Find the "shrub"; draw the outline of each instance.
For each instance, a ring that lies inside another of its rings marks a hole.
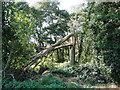
[[[71,72],[66,70],[55,68],[54,68],[52,69],[51,70],[52,73],[61,74],[66,77],[76,76]]]
[[[78,86],[73,84],[67,85],[60,79],[58,78],[53,77],[53,75],[51,74],[46,77],[43,77],[41,82],[40,83],[33,80],[29,81],[19,82],[21,81],[11,81],[8,79],[4,79],[3,82],[2,88],[3,86],[2,90],[3,88],[3,90],[8,89],[20,88],[20,89],[35,88],[82,88]]]
[[[71,84],[67,85],[67,88],[81,88],[81,87],[74,84]]]
[[[10,88],[45,88],[45,86],[41,85],[41,84],[33,80],[32,81],[24,81],[24,82],[20,82],[20,81],[14,81],[14,80],[13,81],[9,81],[9,82],[8,81],[7,82],[5,81],[5,82],[4,81],[2,87],[3,87],[3,89],[9,88],[10,89]],[[6,83],[5,83],[6,82]]]
[[[50,88],[67,88],[65,86],[57,84],[51,84],[47,87]]]
[[[85,63],[87,64],[83,64],[74,66],[65,67],[64,70],[68,72],[72,73],[72,74],[77,76],[79,82],[84,81],[82,82],[91,83],[91,85],[97,84],[98,83],[102,84],[105,83],[112,82],[112,78],[110,77],[111,69],[103,64],[102,63],[100,67],[96,67],[94,64],[90,63]]]
[[[52,74],[50,74],[46,77],[43,77],[41,83],[43,85],[48,85],[55,84],[64,85],[64,83],[61,79],[57,78],[54,78]]]
[[[100,52],[101,50],[101,55],[103,56],[103,60],[105,64],[111,68],[111,76],[114,80],[116,83],[120,84],[120,34],[119,19],[118,17],[119,13],[118,15],[119,10],[118,5],[119,7],[119,1],[118,3],[112,2],[114,3],[109,2],[109,3],[105,4],[107,3],[102,3],[95,7],[94,9],[95,9],[93,13],[97,16],[96,17],[93,24],[92,29],[92,30],[96,32],[95,35],[95,47],[99,49]],[[105,22],[103,23],[100,22]],[[109,22],[110,21],[112,22]]]

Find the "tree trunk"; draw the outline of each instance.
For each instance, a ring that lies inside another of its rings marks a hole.
[[[60,45],[62,44],[71,37],[73,36],[74,37],[76,36],[74,35],[79,33],[81,32],[76,32],[72,33],[59,40],[54,44],[47,48],[48,49],[43,50],[37,54],[36,54],[30,57],[32,58],[30,62],[26,65],[23,67],[23,72],[21,72],[21,74],[17,77],[20,78],[21,76],[27,69],[28,68],[34,64],[37,64],[35,65],[36,67],[39,63],[40,62],[36,63],[38,60],[39,59],[41,59],[47,55],[52,51],[56,49],[57,47],[57,49],[60,48],[67,46],[71,46],[72,44],[71,52],[71,56],[70,54],[71,58],[71,65],[74,64],[75,58],[75,38],[74,38],[73,38],[73,42],[67,45]]]
[[[82,49],[83,39],[81,35],[81,39],[79,43],[78,44],[78,63],[80,63],[80,59],[82,52],[83,47]]]
[[[61,57],[60,55],[61,59],[62,64],[65,60],[64,59],[64,49],[65,48],[61,49]]]
[[[70,47],[70,65],[74,65],[75,63],[75,43],[76,41],[75,34],[72,38],[73,45]]]
[[[75,46],[74,45],[70,47],[70,65],[74,65],[75,63]]]
[[[57,62],[60,63],[60,60],[59,49],[57,49]]]
[[[68,54],[67,52],[68,58],[68,62],[70,60],[70,56],[69,58],[70,54],[70,45],[68,48]]]
[[[59,63],[63,63],[64,61],[64,49],[57,49],[57,62]]]

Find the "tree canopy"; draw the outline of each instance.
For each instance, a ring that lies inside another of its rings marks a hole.
[[[85,82],[89,82],[93,84],[93,82],[100,83],[104,82],[105,83],[109,83],[113,82],[119,85],[120,83],[120,51],[120,18],[119,14],[120,10],[120,2],[103,2],[99,3],[93,2],[77,6],[77,7],[73,13],[70,13],[65,10],[61,10],[59,7],[60,2],[52,0],[51,1],[41,2],[37,3],[36,7],[31,7],[25,2],[2,2],[2,49],[3,74],[5,78],[10,74],[16,81],[22,81],[27,80],[30,78],[34,78],[34,76],[40,73],[40,76],[46,70],[50,70],[52,74],[56,72],[60,74],[71,75],[75,75],[80,83],[83,79]],[[47,78],[49,79],[54,76],[48,76]],[[64,87],[63,83],[60,87]],[[21,83],[17,82],[15,83]],[[54,79],[56,78],[51,78]],[[30,82],[33,83],[35,82]]]

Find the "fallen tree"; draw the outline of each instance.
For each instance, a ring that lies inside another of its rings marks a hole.
[[[81,31],[77,31],[77,32],[72,33],[57,41],[57,42],[46,49],[41,51],[41,52],[32,56],[33,60],[37,59],[38,58],[44,57],[46,55],[51,51],[55,49],[58,49],[63,47],[68,46],[74,45],[75,41],[71,42],[67,44],[63,45],[61,45],[71,37],[73,36],[74,38],[76,35],[77,34]]]
[[[36,54],[31,57],[32,58],[30,62],[24,67],[24,71],[27,67],[33,66],[32,65],[37,62],[38,59],[41,59],[47,55],[52,51],[56,49],[62,48],[63,47],[70,46],[74,44],[74,41],[73,43],[69,43],[64,45],[60,45],[62,44],[66,41],[72,36],[74,36],[75,33],[72,33],[59,40],[57,42],[46,49],[41,51],[40,53]]]
[[[27,68],[35,64],[36,65],[32,68],[35,68],[41,61],[37,62],[40,58],[42,60],[42,58],[49,54],[51,51],[61,48],[68,46],[74,46],[75,42],[76,41],[71,42],[67,44],[65,44],[63,43],[69,39],[69,38],[73,36],[75,39],[75,35],[79,33],[79,32],[80,31],[76,32],[70,34],[59,40],[54,44],[47,48],[48,49],[43,50],[37,54],[36,54],[31,57],[32,58],[30,62],[25,66],[23,67],[23,71],[19,77],[27,70]]]

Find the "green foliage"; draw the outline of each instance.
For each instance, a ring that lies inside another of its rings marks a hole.
[[[37,52],[39,52],[44,49],[44,47],[51,44],[56,42],[57,38],[55,38],[61,36],[65,36],[65,32],[67,32],[69,27],[68,27],[67,23],[69,19],[69,15],[67,11],[63,10],[60,10],[58,6],[58,2],[56,0],[55,2],[51,1],[49,2],[40,2],[37,7],[38,8],[30,7],[27,3],[23,2],[3,2],[2,4],[3,10],[2,14],[3,14],[2,20],[3,28],[3,33],[2,31],[3,37],[2,36],[3,41],[2,45],[3,45],[2,49],[3,53],[3,60],[4,64],[8,63],[8,67],[21,68],[26,65],[29,61],[30,60],[30,56],[36,53]]]
[[[55,78],[50,74],[46,77],[42,78],[41,84],[47,85],[54,84],[64,85],[63,81],[57,78]]]
[[[66,88],[64,86],[57,84],[50,84],[50,85],[46,87],[50,88]]]
[[[74,84],[71,84],[67,85],[67,88],[80,88],[80,87]]]
[[[58,38],[63,37],[70,31],[78,30],[82,27],[81,33],[78,36],[77,40],[76,57],[76,61],[80,63],[77,65],[71,66],[67,63],[60,64],[59,62],[64,62],[64,60],[69,58],[64,58],[65,54],[67,57],[70,52],[64,49],[60,49],[56,52],[53,51],[53,53],[43,60],[40,64],[46,67],[52,68],[51,72],[54,73],[61,74],[66,77],[69,77],[77,75],[79,82],[83,81],[87,83],[91,83],[93,85],[96,83],[107,83],[112,81],[111,76],[114,80],[113,81],[120,84],[120,51],[120,28],[119,24],[120,22],[119,12],[119,8],[120,2],[106,2],[108,3],[103,2],[97,5],[95,2],[87,4],[84,9],[76,13],[69,14],[66,10],[60,10],[58,6],[59,5],[57,1],[53,2],[51,1],[49,2],[40,2],[36,8],[30,7],[24,2],[3,2],[2,22],[3,26],[2,31],[2,38],[3,44],[2,42],[3,64],[5,66],[7,66],[7,68],[11,68],[20,69],[28,63],[31,59],[30,57],[38,52],[39,52],[45,48],[45,46],[50,45],[56,42]],[[4,87],[13,88],[39,88],[39,84],[35,81],[27,82],[29,81],[23,82],[13,81],[3,80]],[[49,76],[42,79],[42,84],[49,88],[53,88],[53,87],[57,88],[72,87],[72,86],[66,86],[63,81],[59,79],[49,75]],[[58,64],[58,68],[53,68],[56,64],[55,63],[57,59]],[[43,86],[40,84],[41,87],[45,87]]]
[[[9,67],[20,68],[28,62],[30,58],[29,58],[31,54],[32,54],[34,50],[33,46],[35,45],[29,42],[31,30],[29,28],[30,24],[27,24],[31,22],[27,16],[27,14],[26,14],[28,9],[28,5],[25,3],[6,2],[3,2],[2,4],[3,10],[2,15],[3,13],[2,22],[3,26],[2,33],[3,31],[2,35],[3,34],[2,38],[3,42],[2,45],[3,45],[2,49],[3,55],[3,62],[4,64],[8,64],[7,66]],[[21,6],[21,10],[20,11],[18,10]],[[29,29],[29,33],[28,31]]]
[[[93,27],[92,26],[93,31],[97,32],[94,34],[96,35],[95,39],[96,43],[94,44],[96,44],[96,48],[97,48],[102,51],[101,52],[103,56],[104,63],[110,67],[112,72],[111,75],[116,82],[120,83],[119,80],[120,74],[117,72],[120,72],[120,52],[119,54],[120,46],[119,48],[120,42],[120,34],[119,27],[118,22],[119,24],[119,18],[120,20],[119,16],[118,11],[119,13],[119,8],[118,8],[120,3],[119,2],[115,3],[116,2],[111,3],[113,2],[109,2],[107,3],[102,3],[95,7],[95,10],[97,10],[93,12],[97,15],[96,16],[94,20],[94,25]],[[100,30],[96,29],[97,28],[101,29]],[[93,28],[94,27],[96,27],[94,28]]]
[[[9,79],[3,79],[3,81],[2,85],[3,89],[11,89],[18,88],[22,89],[33,88],[82,88],[78,86],[73,84],[71,85],[67,85],[63,82],[64,81],[58,78],[53,77],[51,74],[49,75],[47,77],[43,77],[41,82],[37,82],[33,80],[29,81],[22,81],[24,82],[16,81],[9,81]]]
[[[118,2],[106,2],[108,3],[103,2],[99,4],[96,4],[95,2],[89,3],[88,3],[86,8],[85,8],[79,12],[78,13],[79,15],[80,13],[82,18],[78,19],[78,20],[83,22],[81,25],[83,28],[82,32],[84,32],[84,36],[83,39],[84,41],[82,45],[82,52],[80,60],[81,58],[81,63],[92,62],[98,66],[99,68],[101,64],[104,63],[108,66],[110,66],[107,68],[111,69],[111,73],[110,73],[112,77],[115,81],[119,83],[120,77],[119,79],[120,75],[118,72],[120,72],[120,52],[119,54],[120,46],[119,48],[120,42],[119,19],[119,7],[120,3]]]
[[[45,58],[43,58],[43,61],[41,63],[42,66],[50,68],[56,67],[54,66],[56,65],[55,60],[54,62],[51,56],[52,55],[49,55]]]
[[[44,85],[49,88],[81,88],[81,87],[73,84],[71,85],[67,85],[63,82],[64,81],[58,78],[52,77],[54,76],[50,74],[46,77],[43,77],[41,83],[43,85]]]
[[[22,88],[20,89],[27,88],[25,89],[30,88],[44,88],[46,87],[37,82],[33,80],[31,81],[26,81],[22,82],[18,81],[9,81],[5,83],[3,81],[3,89],[7,89],[8,87],[8,89],[15,88]]]
[[[70,77],[75,76],[74,74],[66,70],[57,68],[55,68],[51,69],[52,74],[53,73],[60,74],[66,77]]]
[[[92,85],[99,84],[103,84],[112,82],[112,78],[110,77],[111,71],[112,70],[108,67],[104,65],[99,66],[101,67],[96,67],[95,65],[91,63],[86,63],[88,64],[84,64],[73,66],[71,66],[64,68],[65,70],[77,76],[77,80],[75,81],[79,82],[90,83]]]
[[[71,66],[69,60],[68,62],[60,63],[57,65],[55,66],[58,68],[62,68],[62,69],[66,67]]]

